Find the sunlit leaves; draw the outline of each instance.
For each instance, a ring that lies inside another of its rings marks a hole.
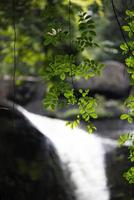
[[[55,28],[51,28],[51,30],[45,34],[45,40],[44,40],[46,47],[47,45],[51,45],[55,46],[60,42],[62,41],[63,43],[64,39],[68,39],[69,38],[69,34],[68,31],[62,30],[60,27],[56,29]]]
[[[134,162],[134,134],[132,133],[127,133],[129,134],[121,135],[119,139],[119,144],[122,145],[127,144],[129,149],[129,155],[128,159],[129,158],[131,162]],[[134,183],[134,167],[130,167],[130,169],[128,169],[128,171],[123,174],[123,175],[129,183],[132,183],[130,184]]]
[[[121,119],[123,120],[127,120],[130,124],[131,123],[133,122],[134,112],[134,96],[132,95],[128,97],[124,103],[128,110],[128,113],[124,114],[121,115]]]
[[[89,125],[87,125],[87,130],[89,133],[93,133],[94,130],[95,132],[96,128],[93,123],[89,122]]]
[[[118,141],[120,145],[124,145],[127,141],[131,139],[131,134],[127,133],[129,134],[125,134],[120,136]]]
[[[60,105],[60,97],[71,90],[71,88],[68,83],[61,80],[57,81],[53,81],[53,82],[47,94],[47,95],[44,100],[44,106],[49,109],[51,110],[55,110],[56,107],[59,103]],[[65,98],[70,99],[71,99],[71,96],[69,95]]]
[[[71,56],[67,55],[56,55],[53,59],[53,61],[50,61],[50,63],[48,67],[47,67],[45,72],[46,76],[50,79],[57,76],[58,77],[62,80],[65,80],[66,78],[67,77],[80,76],[86,79],[90,78],[96,75],[99,75],[101,71],[104,66],[101,64],[93,60],[85,59],[83,59],[81,63],[77,64],[77,58],[72,55]]]
[[[134,57],[130,56],[125,60],[127,66],[127,70],[131,77],[132,83],[134,80]]]
[[[130,38],[134,37],[134,11],[133,10],[129,11],[131,10],[127,10],[126,12],[127,18],[126,16],[127,25],[125,25],[123,26],[123,30],[127,32],[129,37]]]
[[[96,75],[99,75],[104,65],[98,63],[94,60],[87,59],[83,59],[78,62],[78,58],[73,55],[63,54],[58,55],[57,53],[54,57],[50,58],[49,63],[44,72],[44,79],[52,82],[53,86],[49,90],[44,102],[45,107],[52,109],[52,110],[56,108],[56,106],[60,104],[61,99],[64,99],[64,103],[68,105],[75,105],[78,107],[79,113],[76,120],[66,123],[70,125],[72,129],[80,123],[80,119],[85,121],[88,124],[87,129],[89,133],[95,130],[95,126],[91,123],[91,119],[96,119],[97,117],[96,112],[96,108],[97,104],[95,99],[90,96],[89,90],[84,91],[80,90],[78,95],[73,88],[73,81],[74,77],[82,77],[88,79]],[[79,16],[79,22],[78,26],[79,32],[79,36],[73,39],[73,45],[78,47],[80,53],[86,48],[95,45],[93,41],[94,36],[96,35],[94,30],[95,28],[94,22],[90,15],[86,13],[81,13]],[[58,43],[62,43],[65,38],[69,43],[71,35],[66,31],[62,30],[62,28],[58,29],[53,27],[47,34],[45,41],[45,45],[50,45],[54,46]]]
[[[74,89],[69,90],[65,91],[64,96],[66,99],[68,104],[70,104],[74,105],[78,102],[77,101],[76,97],[74,93]]]
[[[79,98],[78,103],[79,111],[82,116],[82,117],[84,120],[85,121],[89,121],[91,117],[92,118],[97,118],[96,112],[96,108],[97,104],[95,99],[89,96],[88,97],[88,93],[89,91],[87,90],[82,92],[82,97]]]
[[[123,49],[123,54],[126,54],[127,53],[129,49],[126,43],[122,43],[124,44],[121,44],[120,48],[121,48],[122,51]]]
[[[79,111],[79,115],[78,113],[77,118],[76,120],[72,122],[68,122],[67,125],[70,125],[72,129],[73,128],[79,125],[80,121],[80,119],[84,120],[87,124],[87,130],[90,134],[91,133],[95,130],[96,130],[96,127],[91,123],[91,119],[96,119],[97,117],[96,110],[97,104],[95,99],[89,96],[89,90],[84,91],[80,90],[81,97],[77,98],[78,99],[74,98],[73,94],[73,92],[71,97],[73,97],[77,103]],[[70,93],[71,95],[71,92]]]
[[[96,99],[93,99],[95,98],[89,96],[89,90],[85,90],[85,91],[80,90],[80,92],[82,95],[83,96],[78,99],[78,106],[80,115],[84,121],[88,123],[87,128],[88,132],[91,133],[95,130],[96,130],[95,126],[91,123],[91,119],[96,119],[97,117],[96,110],[97,104]]]
[[[131,167],[125,174],[124,172],[124,176],[126,179],[130,184],[134,184],[134,167]]]
[[[69,125],[72,129],[76,127],[80,124],[80,119],[79,118],[77,119],[76,120],[72,122],[73,121],[69,121],[65,124],[68,126]]]
[[[127,10],[126,13],[127,16],[126,19],[127,24],[122,27],[123,29],[127,34],[130,40],[128,42],[121,45],[121,48],[123,52],[127,57],[125,60],[128,73],[130,74],[132,82],[133,85],[134,83],[134,40],[133,42],[134,36],[134,11]],[[125,103],[124,103],[128,111],[127,113],[123,114],[122,114],[120,118],[123,120],[127,120],[130,124],[131,123],[133,122],[134,112],[134,95],[130,95],[126,100]],[[122,145],[128,143],[129,145],[129,160],[130,158],[131,162],[134,162],[134,135],[132,132],[131,134],[127,134],[120,137],[119,142]],[[134,183],[134,167],[131,167],[128,171],[124,173],[124,177],[128,180],[129,183]]]
[[[59,93],[55,91],[52,90],[51,89],[47,95],[47,97],[44,102],[44,106],[49,109],[53,111],[54,111],[58,102]]]
[[[73,105],[77,106],[79,110],[79,114],[74,122],[69,122],[73,128],[79,124],[81,119],[85,121],[88,125],[87,127],[89,132],[91,132],[96,129],[90,120],[97,118],[96,111],[96,102],[94,98],[90,97],[90,91],[81,91],[78,95],[73,88],[73,79],[76,77],[81,77],[88,79],[96,75],[99,75],[103,66],[94,60],[82,58],[82,51],[87,48],[95,46],[94,37],[96,37],[94,19],[87,13],[81,13],[79,17],[78,27],[75,26],[75,21],[72,20],[78,18],[73,15],[79,10],[76,4],[84,6],[95,3],[93,0],[84,2],[81,0],[73,2],[70,7],[70,16],[68,16],[68,1],[59,1],[59,5],[54,1],[52,5],[49,1],[38,0],[40,1],[32,0],[30,4],[26,3],[27,8],[23,4],[19,14],[19,3],[16,4],[16,8],[18,19],[16,19],[16,29],[17,37],[15,53],[17,57],[17,73],[28,75],[36,75],[40,74],[44,79],[47,84],[51,85],[47,90],[47,95],[44,101],[44,106],[49,109],[53,110],[62,102],[68,105]],[[9,65],[10,70],[13,63],[13,55],[14,33],[13,27],[9,18],[8,12],[7,14],[8,18],[8,24],[5,23],[2,30],[0,30],[0,35],[2,39],[0,43],[1,55],[3,61],[2,66],[10,64]],[[96,0],[97,4],[101,6],[101,0]],[[9,2],[9,8],[12,6]],[[70,51],[72,46],[74,50]],[[5,9],[5,11],[10,10],[11,9]],[[25,16],[21,15],[25,12]],[[61,47],[65,45],[65,48]],[[73,8],[75,8],[73,13]],[[1,13],[3,13],[1,8]],[[68,49],[66,50],[66,45]]]
[[[121,48],[123,52],[123,54],[127,55],[127,57],[125,61],[126,62],[127,70],[131,77],[132,81],[134,80],[134,11],[127,10],[126,13],[127,16],[126,19],[127,24],[122,27],[125,32],[126,32],[130,39],[127,43],[125,43],[121,44]]]
[[[51,78],[56,76],[60,77],[61,80],[64,80],[66,76],[70,76],[74,75],[75,71],[74,66],[77,67],[74,65],[75,59],[73,56],[65,55],[57,55],[53,58],[54,59],[50,61],[49,67],[46,68],[46,76],[48,76],[51,80]]]
[[[15,53],[17,60],[17,74],[25,75],[34,74],[38,71],[38,67],[40,63],[40,66],[44,61],[45,57],[43,52],[41,50],[41,46],[39,42],[36,41],[35,40],[33,44],[33,40],[30,36],[26,35],[23,33],[17,28],[16,27],[17,39],[15,46],[16,46]],[[0,34],[1,38],[3,38],[0,42],[0,47],[1,59],[2,57],[0,72],[3,73],[11,73],[12,71],[12,66],[14,61],[13,57],[14,43],[14,31],[12,26],[8,26],[5,30],[3,29],[0,30]]]

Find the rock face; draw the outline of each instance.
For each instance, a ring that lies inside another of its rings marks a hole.
[[[36,99],[42,101],[43,98],[46,90],[46,84],[38,78],[36,77],[20,77],[16,78],[17,83],[20,83],[15,85],[17,86],[13,86],[13,81],[11,76],[6,75],[2,78],[0,78],[0,94],[1,98],[11,100],[9,101],[13,101],[14,100],[17,104],[22,105],[26,105],[31,102],[36,101]],[[14,88],[15,90],[15,97],[14,94]]]
[[[4,99],[7,98],[7,97],[9,93],[10,87],[12,87],[12,82],[11,81],[4,79],[6,80],[0,79],[0,97]]]
[[[106,168],[108,179],[108,184],[110,191],[111,195],[110,196],[110,200],[132,200],[134,196],[134,189],[133,191],[134,185],[132,184],[128,184],[128,182],[123,177],[123,173],[127,171],[132,164],[128,159],[128,155],[129,155],[127,147],[124,147],[120,148],[116,148],[106,154]]]
[[[0,96],[2,99],[6,99],[10,101],[13,101],[20,105],[25,106],[26,109],[28,110],[36,113],[39,114],[51,116],[55,116],[54,113],[48,111],[44,109],[43,104],[42,102],[46,92],[46,84],[38,78],[33,77],[29,77],[25,78],[18,77],[17,81],[19,81],[22,83],[15,86],[15,97],[14,94],[13,82],[12,77],[11,77],[7,75],[0,79]]]
[[[129,78],[124,65],[123,64],[116,61],[105,61],[104,63],[105,67],[101,75],[99,76],[94,77],[88,80],[87,80],[80,78],[79,80],[75,80],[75,81],[74,85],[77,90],[81,88],[82,89],[86,89],[90,88],[92,94],[97,93],[102,94],[108,97],[113,98],[121,98],[127,95],[129,91]]]
[[[52,143],[48,138],[44,136],[30,124],[22,114],[18,110],[14,109],[6,103],[0,102],[0,199],[5,200],[41,200],[75,200],[71,187],[71,182],[69,182],[69,176],[66,178],[61,166],[60,160]]]

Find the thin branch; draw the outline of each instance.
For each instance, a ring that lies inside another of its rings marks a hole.
[[[17,37],[16,26],[16,1],[14,0],[12,0],[12,9],[13,13],[12,17],[13,23],[13,32],[14,30],[13,35],[14,33],[13,40],[13,112],[15,109],[15,99],[16,89],[15,85],[16,79],[16,71],[17,63],[16,48]],[[13,115],[13,122],[15,126],[14,120],[15,118]]]
[[[130,53],[131,51],[131,50],[129,46],[124,33],[122,29],[122,26],[120,22],[117,14],[115,5],[114,4],[114,0],[111,0],[111,2],[114,14],[117,22],[122,36],[126,44],[129,51]]]
[[[68,3],[68,10],[69,18],[68,29],[70,37],[69,43],[69,47],[71,51],[72,40],[71,42],[71,0],[69,0]],[[74,87],[74,83],[72,70],[71,61],[71,56],[69,52],[69,62],[71,69],[71,78],[73,89]]]

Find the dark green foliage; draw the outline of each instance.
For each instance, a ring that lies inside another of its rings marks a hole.
[[[89,16],[86,12],[79,15],[79,31],[80,35],[77,37],[76,41],[76,45],[80,50],[84,50],[84,48],[89,47],[95,46],[96,45],[97,47],[97,44],[93,42],[93,39],[95,35],[96,37],[96,33],[94,29],[95,29],[95,25],[93,20],[90,15]]]

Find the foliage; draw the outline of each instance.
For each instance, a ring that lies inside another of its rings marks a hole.
[[[37,0],[39,1],[31,0],[22,0],[14,1],[7,0],[7,3],[5,7],[5,1],[1,0],[0,3],[0,58],[1,62],[0,73],[3,74],[8,73],[12,74],[13,58],[13,42],[14,38],[13,21],[15,17],[16,29],[16,46],[17,68],[17,75],[35,75],[40,74],[41,69],[43,71],[46,66],[48,62],[49,57],[56,53],[54,51],[62,50],[66,54],[69,48],[67,43],[63,39],[62,47],[57,45],[58,48],[49,48],[52,44],[47,45],[46,40],[46,36],[49,29],[55,27],[57,31],[61,26],[64,30],[68,28],[68,15],[69,11],[68,0]],[[73,36],[75,29],[75,18],[74,13],[87,8],[87,7],[97,1],[99,7],[101,0],[88,0],[83,4],[82,0],[78,1],[72,1],[70,8],[70,14],[73,22],[71,22],[72,34]],[[13,1],[16,4],[13,9]],[[76,52],[74,48],[72,47],[72,51]],[[61,37],[60,32],[59,35]]]
[[[89,91],[82,91],[81,89],[77,95],[73,88],[73,78],[80,76],[86,79],[99,74],[103,66],[92,59],[82,57],[82,52],[90,47],[98,46],[94,41],[95,35],[96,37],[94,20],[92,18],[88,13],[81,11],[87,9],[89,5],[96,3],[97,7],[102,7],[101,0],[88,0],[83,2],[82,0],[74,1],[70,1],[70,5],[68,0],[37,0],[39,1],[31,0],[8,1],[6,8],[4,0],[0,0],[0,25],[1,23],[0,36],[3,39],[0,41],[1,63],[0,73],[8,73],[12,74],[13,70],[13,61],[14,37],[16,32],[15,52],[16,60],[16,75],[40,75],[48,84],[48,89],[47,96],[44,101],[44,106],[53,110],[57,104],[62,106],[63,104],[77,105],[80,113],[75,121],[73,126],[79,124],[81,118],[86,121],[89,121],[88,129],[90,132],[95,128],[90,121],[91,118],[96,118],[97,116],[95,113],[96,107],[96,103],[95,99],[89,96]],[[77,11],[81,12],[78,19]],[[14,22],[16,26],[16,30],[13,27]]]
[[[98,63],[94,60],[86,59],[81,57],[80,61],[75,55],[69,54],[64,54],[66,55],[59,54],[61,55],[56,55],[52,58],[51,58],[48,66],[44,71],[43,75],[44,79],[49,81],[49,83],[51,82],[48,93],[45,99],[44,98],[44,103],[45,107],[52,109],[52,110],[56,108],[57,104],[61,104],[62,96],[64,100],[64,104],[77,105],[79,110],[76,121],[66,123],[72,127],[72,128],[80,124],[80,118],[87,122],[88,122],[87,130],[91,133],[95,128],[91,122],[91,118],[97,118],[96,109],[97,104],[95,99],[89,96],[89,90],[84,91],[80,89],[79,91],[79,95],[75,93],[73,83],[73,78],[79,76],[84,77],[82,78],[88,79],[96,75],[100,74],[102,69],[103,65]],[[79,53],[83,51],[87,48],[92,47],[98,45],[94,41],[94,36],[96,35],[94,22],[90,15],[85,12],[79,15],[78,29],[78,33],[76,38],[71,39],[71,32],[60,29],[57,30],[54,28],[48,32],[46,39],[47,45],[51,43],[51,45],[55,46],[55,44],[62,41],[63,37],[72,45],[73,40],[73,44]]]
[[[127,25],[123,26],[123,30],[128,33],[129,40],[130,38],[129,42],[125,43],[121,45],[121,49],[123,50],[123,54],[127,56],[127,57],[125,60],[128,73],[130,74],[131,80],[132,85],[134,85],[134,11],[130,10],[127,10],[126,12],[127,18],[126,16]],[[121,119],[123,120],[127,120],[130,124],[131,123],[133,122],[134,112],[134,96],[132,93],[132,95],[128,97],[124,103],[128,110],[128,113],[121,115]],[[132,133],[128,134],[127,134],[120,137],[120,144],[124,144],[127,142],[128,142],[130,151],[129,158],[132,161],[130,162],[134,162],[134,134]],[[132,166],[125,174],[124,172],[124,176],[128,181],[130,183],[134,183],[134,167]]]
[[[127,55],[127,57],[125,61],[126,62],[127,70],[131,77],[131,81],[133,85],[134,83],[134,68],[133,70],[134,62],[134,11],[127,10],[126,12],[127,18],[126,17],[127,25],[123,26],[123,30],[127,33],[130,39],[129,42],[125,43],[124,42],[121,46],[122,51],[123,49],[123,54],[126,55]]]
[[[121,62],[122,64],[124,61],[124,55],[121,54],[120,48],[120,44],[124,43],[123,42],[123,37],[122,39],[121,35],[118,23],[116,23],[116,19],[112,6],[111,1],[107,0],[103,0],[102,3],[102,8],[103,12],[100,16],[96,14],[95,17],[96,28],[97,38],[98,42],[99,40],[100,48],[94,48],[94,49],[90,51],[90,52],[94,59],[95,58],[102,61],[109,60],[117,60]],[[120,23],[122,26],[124,23],[124,19],[126,15],[125,13],[126,9],[126,8],[131,9],[132,5],[132,1],[130,0],[120,0],[116,1],[114,0],[114,4],[117,16]],[[93,13],[95,9],[94,7],[93,11]]]
[[[134,137],[133,133],[130,133],[120,136],[119,140],[119,144],[122,145],[123,145],[127,144],[129,149],[129,155],[128,159],[129,158],[131,162],[134,162]],[[132,168],[131,166],[129,170],[128,168],[128,171],[123,174],[123,175],[129,183],[132,183],[130,184],[134,183],[134,168],[132,165]]]
[[[51,1],[43,0],[45,1],[40,0],[36,1],[32,0],[24,1],[20,0],[15,3],[15,11],[14,11],[16,27],[16,46],[17,68],[17,73],[24,75],[37,75],[41,68],[44,68],[47,63],[47,57],[48,53],[46,48],[44,44],[45,37],[47,30],[48,26],[51,26],[51,22],[56,18],[60,25],[61,24],[67,25],[67,17],[68,7],[63,5],[63,1],[59,0],[59,5],[55,1]],[[0,70],[4,73],[10,73],[10,75],[12,71],[13,59],[13,48],[14,32],[12,24],[13,24],[13,14],[12,1],[9,1],[5,8],[5,2],[2,0],[0,3],[0,22],[1,26],[0,33],[0,37],[3,39],[0,41],[1,59],[1,66]],[[53,13],[53,16],[50,14]]]

